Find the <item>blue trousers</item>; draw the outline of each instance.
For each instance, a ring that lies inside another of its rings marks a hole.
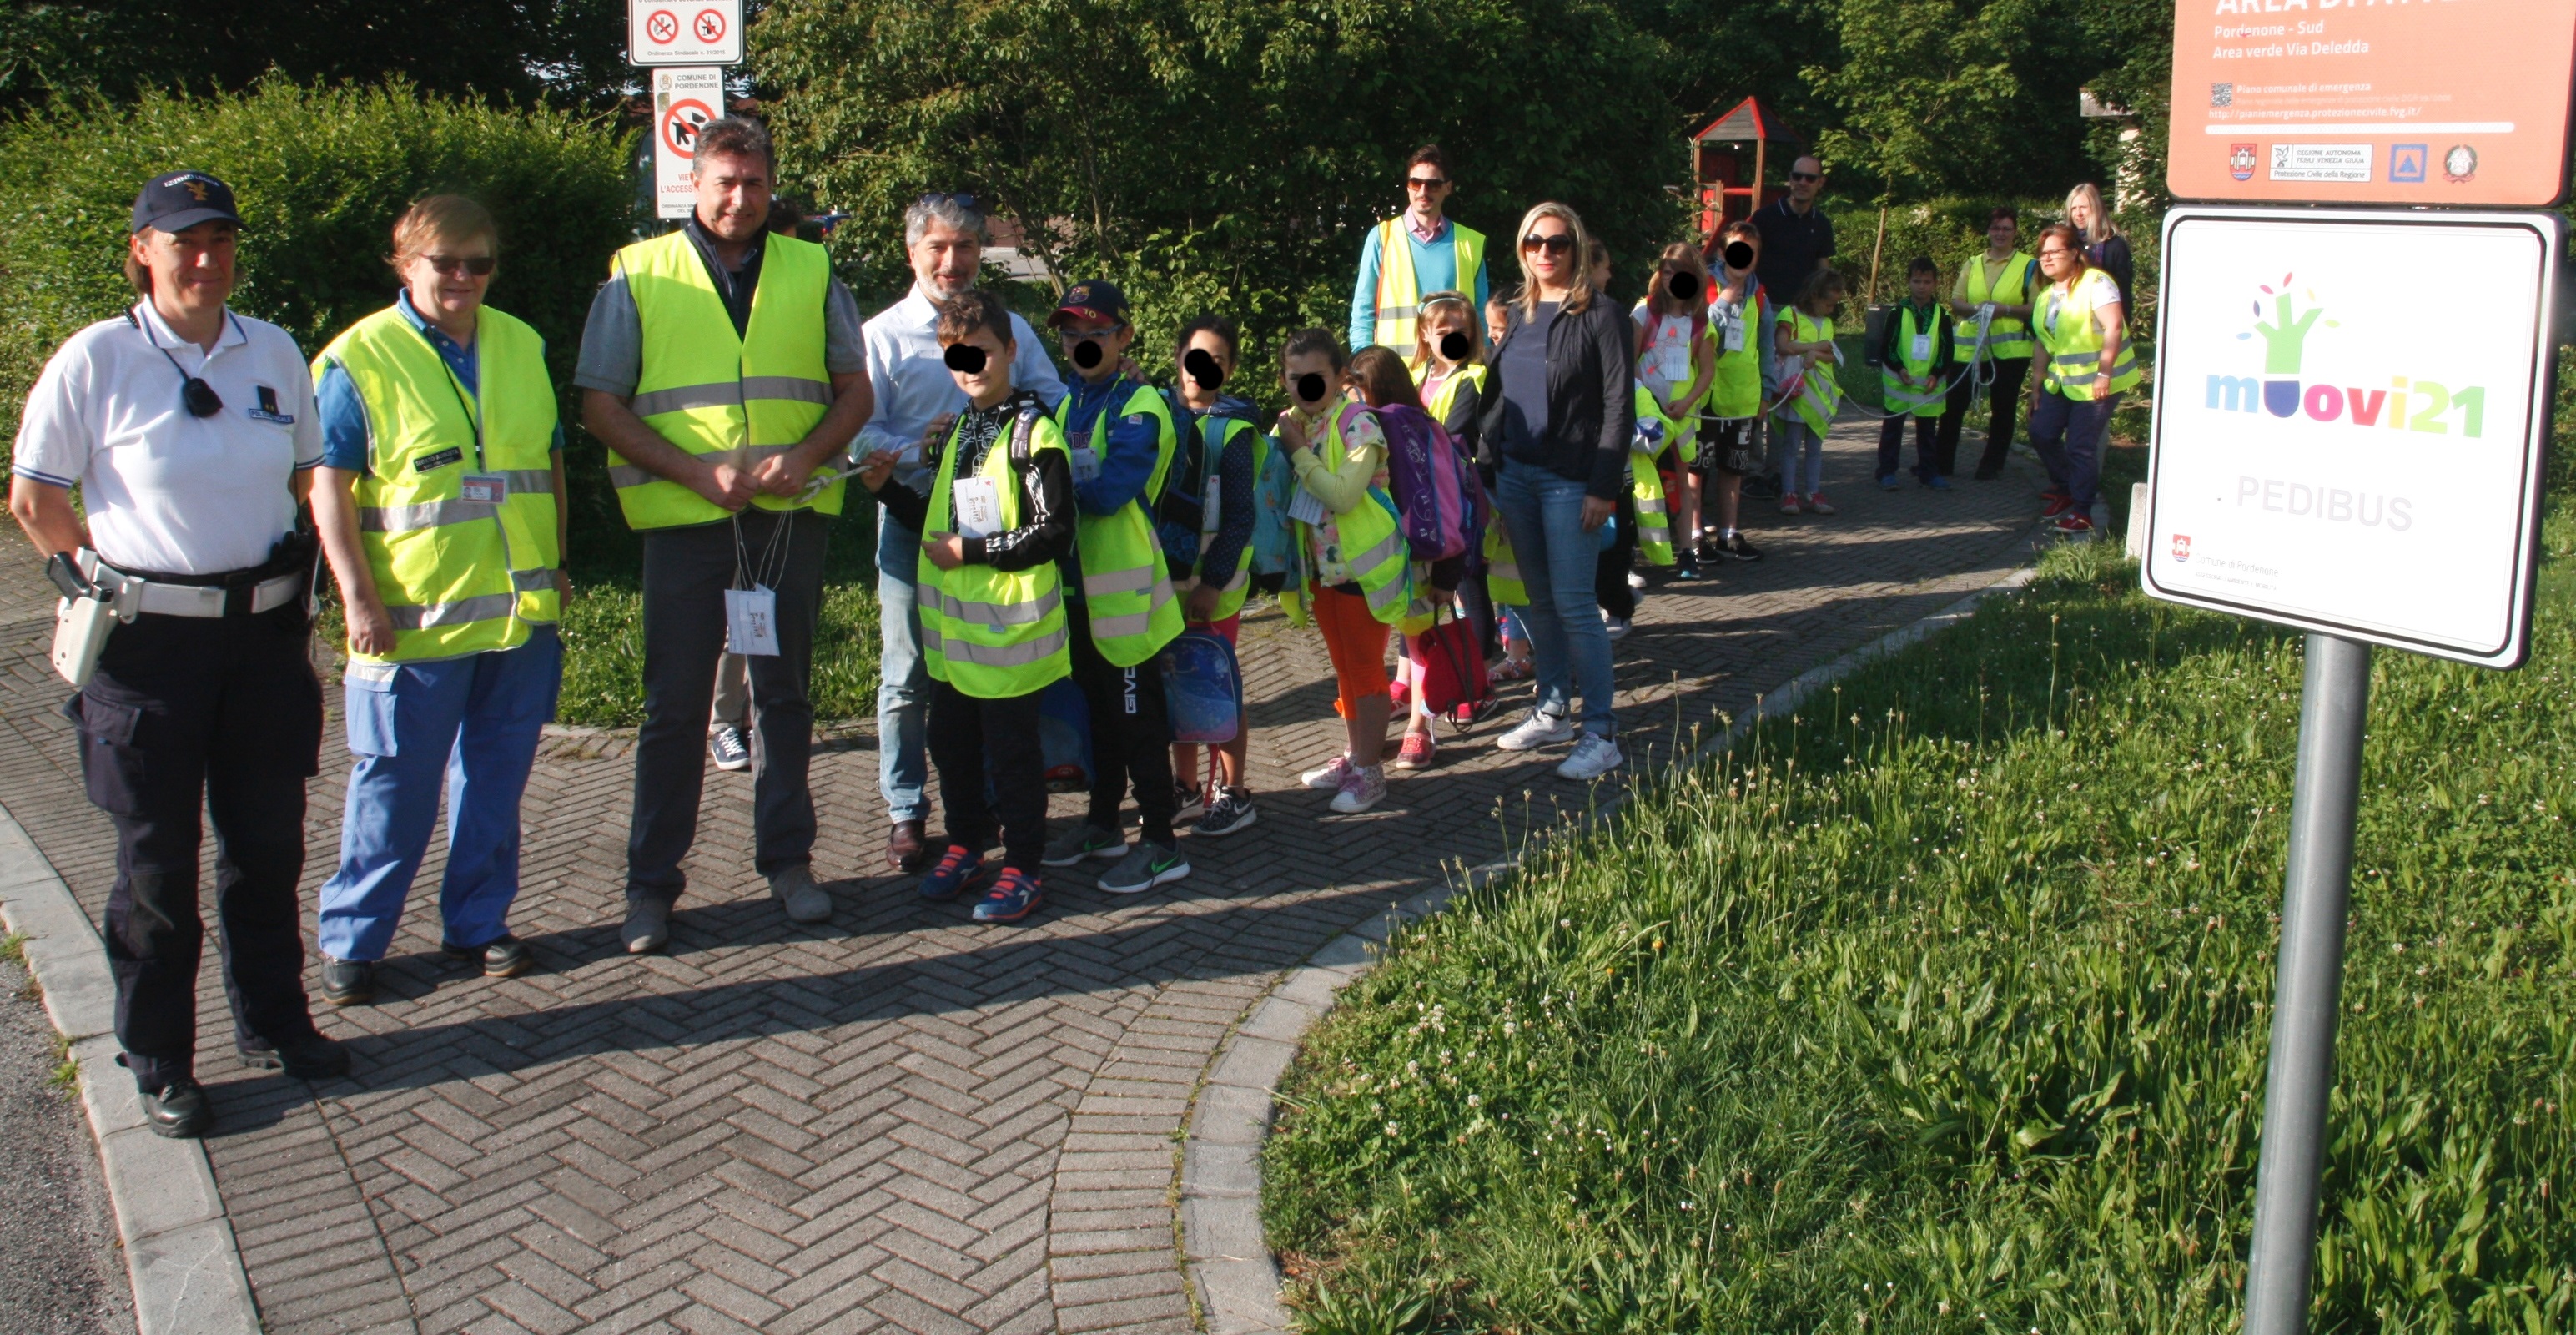
[[[932,692],[922,648],[915,581],[921,538],[880,508],[877,563],[881,630],[880,688],[878,698],[879,785],[891,821],[928,818],[928,710]]]
[[[2052,482],[2071,496],[2077,513],[2088,513],[2097,498],[2102,452],[2108,426],[2121,394],[2115,392],[2093,400],[2074,400],[2044,389],[2038,396],[2027,427],[2030,441],[2047,469]]]
[[[319,942],[324,954],[340,960],[380,961],[386,953],[432,834],[443,790],[449,809],[449,847],[440,900],[445,942],[466,947],[486,946],[507,933],[506,915],[519,889],[520,805],[543,726],[554,715],[562,667],[562,645],[553,625],[539,625],[526,645],[449,660],[372,668],[354,664],[343,684],[349,748],[356,757],[346,799],[339,866],[320,893]]]
[[[1538,709],[1564,718],[1578,689],[1582,697],[1581,725],[1586,732],[1606,738],[1615,734],[1612,650],[1598,610],[1594,585],[1599,553],[1598,533],[1584,531],[1581,522],[1586,486],[1539,466],[1506,459],[1500,470],[1496,504],[1511,541],[1530,602],[1520,613],[1533,647]]]

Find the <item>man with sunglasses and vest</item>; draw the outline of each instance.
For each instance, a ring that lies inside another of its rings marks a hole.
[[[315,1030],[303,986],[298,891],[305,855],[306,780],[317,772],[323,703],[309,655],[311,542],[296,532],[296,512],[324,450],[308,368],[292,338],[277,326],[229,311],[240,219],[229,187],[201,171],[156,176],[135,199],[124,266],[139,300],[127,313],[73,334],[47,364],[29,395],[15,444],[9,508],[66,592],[111,603],[107,632],[90,668],[65,664],[79,690],[63,708],[75,727],[87,797],[112,820],[118,848],[101,931],[115,985],[115,1030],[151,1130],[167,1137],[203,1136],[215,1120],[194,1064],[204,923],[200,910],[201,815],[214,826],[218,944],[242,1062],[313,1080],[347,1073],[348,1052]]]
[[[816,825],[807,772],[813,719],[807,689],[826,540],[846,486],[837,476],[815,488],[808,481],[849,446],[873,410],[860,318],[819,245],[771,233],[766,224],[776,165],[768,136],[756,123],[728,117],[702,127],[691,163],[696,207],[684,228],[622,249],[590,312],[577,373],[586,427],[608,447],[611,480],[627,523],[643,537],[645,722],[638,735],[623,939],[630,954],[664,948],[670,910],[685,886],[680,865],[695,837],[706,760],[705,733],[718,657],[729,646],[747,657],[755,717],[754,864],[793,922],[824,922],[833,908],[809,869]]]
[[[1486,237],[1447,219],[1442,210],[1452,188],[1440,147],[1426,144],[1411,155],[1406,172],[1407,211],[1374,227],[1365,241],[1352,301],[1348,345],[1353,353],[1372,345],[1387,346],[1410,358],[1416,352],[1416,326],[1422,294],[1446,291],[1471,291],[1479,310],[1490,294],[1485,261]]]

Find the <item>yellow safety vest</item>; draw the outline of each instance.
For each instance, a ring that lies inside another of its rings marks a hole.
[[[1900,305],[1892,315],[1899,322],[1890,356],[1881,363],[1883,409],[1892,414],[1911,413],[1920,417],[1936,417],[1945,409],[1942,381],[1936,370],[1940,322],[1936,307],[1929,327],[1917,327],[1915,310],[1909,305]],[[1919,361],[1911,355],[1916,337],[1927,338],[1928,355]]]
[[[1744,327],[1737,348],[1729,350],[1725,339],[1726,325],[1715,302],[1710,305],[1710,332],[1717,354],[1705,411],[1718,419],[1743,419],[1761,414],[1762,392],[1760,339],[1768,337],[1757,289],[1749,278],[1745,297],[1734,309],[1739,312]]]
[[[1527,606],[1530,600],[1504,523],[1498,513],[1487,526],[1482,545],[1488,596],[1497,604]]]
[[[2036,269],[2034,260],[2017,252],[2005,261],[1999,279],[1990,283],[1986,273],[1987,257],[1981,254],[1966,264],[1962,274],[1969,305],[1974,306],[1992,302],[2000,304],[2033,305],[2030,293]],[[1999,360],[2031,357],[2033,349],[2029,326],[2023,318],[1997,315],[1987,328],[1985,359]]]
[[[1829,354],[1806,371],[1806,387],[1789,406],[1800,420],[1822,437],[1829,431],[1834,414],[1841,400],[1836,363]],[[1789,310],[1793,340],[1804,343],[1834,342],[1836,324],[1831,318],[1815,319],[1793,306]]]
[[[1656,463],[1661,454],[1632,449],[1628,454],[1632,505],[1636,517],[1639,547],[1651,564],[1667,567],[1674,564],[1670,507]],[[1686,433],[1664,413],[1652,390],[1641,382],[1634,387],[1635,413],[1641,427],[1649,421],[1662,423],[1664,441],[1678,445],[1684,452],[1679,459],[1686,466],[1696,456]]]
[[[925,667],[931,676],[974,698],[997,699],[1029,695],[1070,674],[1068,635],[1057,562],[1045,561],[1024,570],[1005,572],[985,564],[967,564],[945,572],[925,556],[918,559],[916,577]],[[1032,406],[1019,413],[1005,435],[991,443],[978,475],[994,483],[999,500],[998,532],[1021,527],[1024,511],[1018,460],[1050,450],[1064,452],[1064,439],[1056,423]],[[952,426],[925,514],[924,532],[955,532],[951,492],[957,466],[959,428]]]
[[[1394,348],[1410,359],[1417,345],[1416,325],[1421,294],[1410,251],[1410,230],[1401,215],[1378,225],[1379,269],[1374,312],[1376,345]],[[1456,265],[1456,289],[1473,296],[1475,275],[1481,265],[1485,247],[1484,235],[1450,220],[1449,225]]]
[[[1296,522],[1297,570],[1281,594],[1281,603],[1292,624],[1303,624],[1316,587],[1326,585],[1319,550],[1339,554],[1338,566],[1361,591],[1374,618],[1391,626],[1403,618],[1411,598],[1409,549],[1399,529],[1394,504],[1374,485],[1361,502],[1342,514],[1328,513],[1320,526]],[[1323,438],[1313,446],[1324,468],[1337,471],[1349,452],[1342,432],[1345,414],[1360,406],[1346,399],[1327,410]]]
[[[2125,391],[2137,385],[2142,377],[2124,319],[2120,345],[2108,385],[2101,384],[2100,361],[2103,339],[2093,316],[2100,305],[2119,303],[2118,286],[2106,271],[2088,268],[2067,293],[2054,284],[2044,289],[2035,306],[2040,341],[2050,355],[2042,387],[2070,400],[2089,401]]]
[[[1209,416],[1199,419],[1197,431],[1201,439],[1205,483],[1201,503],[1201,526],[1198,549],[1202,560],[1218,535],[1223,521],[1220,469],[1223,453],[1236,434],[1251,431],[1252,474],[1257,484],[1266,466],[1270,447],[1268,437],[1242,418]],[[1221,591],[1217,608],[1210,621],[1220,622],[1238,613],[1248,596],[1253,553],[1247,541],[1232,578]],[[1174,589],[1183,594],[1198,587],[1196,573]],[[1215,438],[1206,439],[1212,430]]]
[[[1461,364],[1448,376],[1425,405],[1427,415],[1445,426],[1449,412],[1454,407],[1459,387],[1464,384],[1474,384],[1481,396],[1486,388],[1489,372],[1485,365],[1478,363]],[[1415,377],[1418,385],[1424,372],[1418,371]]]
[[[1118,410],[1104,407],[1091,426],[1090,445],[1095,453],[1106,453],[1108,424],[1112,416],[1152,415],[1157,425],[1157,458],[1141,496],[1107,517],[1077,512],[1076,548],[1082,573],[1082,592],[1091,638],[1105,660],[1123,669],[1145,663],[1182,632],[1183,618],[1171,584],[1146,501],[1160,496],[1176,451],[1176,431],[1168,406],[1158,389],[1139,385]],[[1056,425],[1069,435],[1072,397],[1068,394],[1055,409]]]
[[[559,619],[555,572],[560,560],[551,450],[559,409],[536,331],[515,317],[487,307],[480,311],[474,346],[479,393],[469,395],[421,331],[396,307],[366,316],[332,342],[312,364],[317,381],[328,363],[346,372],[366,409],[369,466],[353,487],[362,550],[396,631],[395,649],[384,656],[354,654],[362,662],[424,661],[516,647],[529,639],[529,624]]]
[[[738,334],[695,246],[683,230],[627,246],[615,256],[614,271],[626,277],[643,330],[640,376],[630,407],[647,426],[693,457],[720,456],[741,469],[792,449],[821,421],[833,397],[825,357],[829,264],[822,246],[773,234],[768,235],[746,334]],[[644,530],[709,523],[729,518],[728,513],[686,487],[631,465],[610,451],[610,476],[629,527]],[[835,480],[810,501],[761,495],[752,503],[770,511],[810,507],[835,516],[841,511],[845,483]]]

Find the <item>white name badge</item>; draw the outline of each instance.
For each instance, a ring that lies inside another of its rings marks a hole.
[[[460,498],[469,502],[499,505],[507,498],[507,483],[505,478],[497,475],[467,474],[460,477]]]
[[[951,497],[956,532],[962,537],[979,539],[992,537],[1000,528],[998,489],[992,479],[981,477],[956,479],[952,484]]]
[[[1097,452],[1087,446],[1069,450],[1072,476],[1075,483],[1087,483],[1096,479],[1101,469],[1101,459]]]
[[[747,656],[777,656],[781,652],[777,634],[775,592],[765,586],[748,589],[729,589],[724,592],[729,652]]]
[[[1741,351],[1745,345],[1745,315],[1741,309],[1721,308],[1722,312],[1718,319],[1724,350],[1730,352]]]
[[[1300,486],[1293,493],[1289,508],[1289,515],[1292,520],[1312,526],[1321,526],[1329,516],[1322,501],[1311,492]]]
[[[1911,336],[1911,350],[1909,360],[1915,364],[1927,363],[1933,356],[1933,335],[1926,333],[1918,333]]]

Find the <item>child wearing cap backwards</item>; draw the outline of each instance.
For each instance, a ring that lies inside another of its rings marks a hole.
[[[978,876],[997,823],[1004,843],[1003,871],[973,912],[976,921],[1019,922],[1039,906],[1046,802],[1039,731],[1041,694],[1070,671],[1058,562],[1072,550],[1075,524],[1071,473],[1063,437],[1035,394],[1014,387],[1011,317],[997,296],[974,288],[939,303],[936,332],[952,377],[970,400],[942,442],[930,446],[923,461],[935,480],[927,497],[891,480],[898,456],[874,450],[860,463],[859,478],[896,520],[922,534],[918,573],[925,665],[933,682],[927,744],[938,769],[951,825],[944,854],[919,885],[924,898],[949,899]]]
[[[1091,857],[1117,861],[1096,883],[1109,894],[1135,894],[1185,878],[1192,870],[1178,848],[1168,705],[1156,656],[1182,629],[1183,617],[1152,518],[1175,464],[1177,429],[1163,393],[1133,376],[1124,356],[1134,338],[1123,293],[1112,282],[1094,280],[1072,285],[1048,321],[1076,372],[1055,412],[1069,445],[1077,513],[1074,555],[1066,564],[1073,674],[1089,705],[1094,762],[1088,815],[1046,848],[1046,866],[1071,866]],[[1131,851],[1120,832],[1119,806],[1131,783],[1141,817],[1140,840]]]

